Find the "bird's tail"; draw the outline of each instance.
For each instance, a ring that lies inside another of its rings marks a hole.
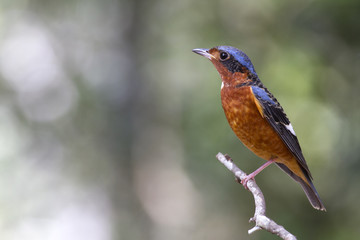
[[[288,167],[281,163],[276,163],[277,165],[291,177],[296,181],[299,182],[305,193],[309,201],[314,208],[318,210],[326,211],[326,210],[311,180],[307,175],[305,172],[304,175],[306,178],[307,182],[306,182],[300,177],[293,173]]]

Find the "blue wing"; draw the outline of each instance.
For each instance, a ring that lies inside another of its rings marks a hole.
[[[311,178],[311,175],[302,152],[300,145],[293,129],[290,122],[281,106],[274,96],[263,86],[251,86],[252,91],[256,99],[262,108],[263,112],[262,113],[268,122],[278,134],[290,151],[291,151],[310,178]]]

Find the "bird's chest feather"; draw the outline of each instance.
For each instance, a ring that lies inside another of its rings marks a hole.
[[[240,88],[229,87],[222,88],[221,93],[221,99],[223,108],[227,119],[232,129],[240,140],[252,151],[259,156],[268,160],[269,159],[278,155],[278,147],[282,148],[283,145],[280,138],[274,130],[269,124],[266,119],[262,117],[255,103],[253,95],[249,86],[245,86]]]

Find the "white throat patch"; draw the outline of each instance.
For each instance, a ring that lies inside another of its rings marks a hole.
[[[224,84],[223,80],[221,84],[221,89],[223,89],[224,85]]]

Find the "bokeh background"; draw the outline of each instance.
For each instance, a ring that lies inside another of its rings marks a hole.
[[[108,0],[33,0],[2,0],[0,6],[0,239],[95,240],[132,239],[136,240],[195,239],[279,239],[263,230],[248,236],[246,231],[254,225],[247,221],[254,213],[253,197],[234,181],[234,177],[214,157],[219,152],[228,153],[243,170],[250,172],[264,163],[245,148],[230,130],[221,107],[219,75],[209,61],[191,52],[192,48],[206,48],[218,45],[233,45],[243,50],[250,56],[260,78],[282,104],[293,124],[314,177],[314,182],[328,210],[326,214],[312,209],[300,187],[276,166],[271,166],[256,178],[266,197],[268,215],[301,239],[360,239],[360,197],[360,109],[360,2],[351,0],[337,1],[299,1],[272,0],[249,1],[227,0],[222,1]]]

